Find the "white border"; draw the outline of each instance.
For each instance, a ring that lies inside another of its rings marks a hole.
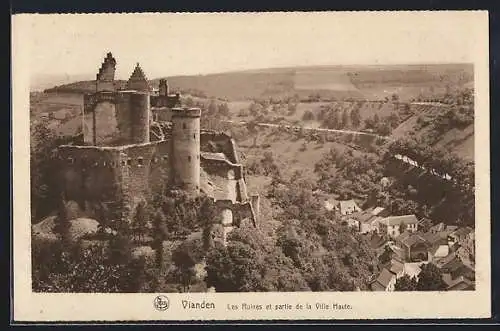
[[[450,52],[463,51],[465,61],[473,62],[475,67],[476,115],[475,125],[476,197],[476,256],[476,292],[418,293],[338,292],[306,293],[234,293],[166,294],[170,300],[170,308],[164,312],[156,311],[153,307],[154,294],[37,294],[31,292],[30,234],[29,141],[29,83],[30,25],[35,15],[14,15],[12,20],[13,98],[13,202],[14,220],[13,224],[14,292],[14,321],[48,321],[187,320],[326,319],[461,318],[485,318],[491,316],[490,235],[489,120],[489,88],[488,15],[487,11],[463,12],[370,12],[353,14],[353,20],[364,19],[368,25],[371,18],[383,16],[387,20],[386,24],[401,24],[418,26],[414,34],[408,34],[408,40],[393,40],[393,44],[405,45],[412,42],[419,43],[422,53],[429,54],[434,50],[426,48],[425,40],[419,39],[418,32],[438,16],[442,23],[432,25],[436,32],[444,35],[456,26],[448,22],[460,23],[467,27],[463,38],[468,41],[468,49],[450,50]],[[293,305],[319,302],[349,304],[354,309],[346,310],[313,310],[258,311],[226,310],[228,304],[244,303],[273,304],[289,303]],[[182,299],[211,301],[215,303],[217,309],[201,311],[181,309]],[[315,15],[332,15],[332,20],[339,16],[345,21],[353,13],[293,13],[311,18]],[[199,15],[223,15],[237,19],[239,15],[252,14],[226,14],[215,13]],[[446,60],[450,54],[434,54],[437,61]],[[267,13],[276,17],[276,23],[285,13]],[[403,15],[399,21],[390,19],[395,15]],[[378,29],[382,26],[369,26],[370,29]],[[380,58],[375,60],[379,64],[383,63]],[[128,14],[131,20],[136,14]],[[350,30],[346,24],[346,34]]]

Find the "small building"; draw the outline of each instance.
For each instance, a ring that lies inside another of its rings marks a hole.
[[[448,235],[448,244],[451,246],[455,245],[453,244],[458,244],[462,246],[466,246],[467,244],[467,239],[469,238],[469,234],[474,231],[473,230],[473,229],[469,227],[462,227],[452,232]]]
[[[470,280],[475,280],[475,272],[473,268],[463,263],[459,257],[456,253],[453,253],[439,261],[438,260],[436,264],[443,274],[450,274],[453,279],[462,276]]]
[[[326,210],[331,211],[338,211],[338,201],[332,198],[328,199],[325,199],[324,202],[324,206]]]
[[[395,287],[396,279],[396,275],[391,272],[387,269],[385,268],[384,267],[378,276],[370,285],[371,290],[374,291],[394,291]]]
[[[378,222],[383,218],[372,214],[370,213],[363,213],[359,218],[359,232],[362,234],[369,233],[378,232],[379,228]]]
[[[395,259],[392,259],[388,268],[388,270],[396,276],[396,280],[397,279],[401,278],[404,274],[404,263]]]
[[[349,217],[344,221],[348,227],[354,229],[358,232],[359,232],[360,228],[360,221],[355,217]]]
[[[354,200],[350,199],[352,200],[348,200],[340,201],[339,204],[339,208],[341,216],[350,215],[356,212],[360,212],[362,210],[361,209]]]
[[[392,216],[381,219],[378,223],[379,225],[379,230],[381,234],[386,234],[391,237],[395,238],[405,231],[410,232],[417,232],[418,220],[415,215],[411,214],[412,215]]]
[[[419,233],[404,232],[396,238],[396,244],[399,248],[403,250],[404,254],[404,258],[406,262],[413,262],[428,261],[428,244],[424,237]]]
[[[446,283],[447,287],[446,291],[468,291],[475,290],[475,282],[462,276],[456,277],[458,278],[453,279],[450,274],[444,274],[443,277],[443,281]]]

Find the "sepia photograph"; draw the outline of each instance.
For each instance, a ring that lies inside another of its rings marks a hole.
[[[408,295],[424,302],[427,294],[437,300],[451,293],[483,302],[477,307],[489,307],[489,199],[489,192],[480,194],[478,188],[489,191],[489,158],[489,154],[487,44],[487,13],[427,13],[418,26],[419,13],[397,13],[327,13],[27,15],[20,18],[12,39],[28,36],[29,43],[16,49],[24,72],[15,75],[23,79],[24,109],[14,109],[25,122],[13,124],[27,140],[14,140],[23,147],[26,172],[13,177],[22,182],[24,210],[13,221],[21,224],[17,248],[26,263],[23,270],[23,293],[57,300],[55,295],[86,295],[87,305],[111,294],[141,294],[152,313],[177,309],[204,319],[236,313],[243,319],[294,311],[297,317],[336,318],[337,311],[364,316],[364,311],[352,312],[357,303],[372,295],[383,295],[401,310]],[[359,15],[365,15],[375,28],[361,28]],[[481,22],[476,29],[466,29],[466,20]],[[425,307],[425,314],[439,314],[440,308]],[[226,302],[221,293],[238,294]],[[482,176],[479,180],[477,162],[482,162]],[[253,297],[258,293],[274,297]]]

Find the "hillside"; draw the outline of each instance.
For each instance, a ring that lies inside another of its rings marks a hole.
[[[301,98],[306,98],[312,95],[328,99],[382,100],[396,92],[402,101],[413,98],[419,94],[434,93],[444,89],[448,86],[462,86],[466,84],[470,84],[473,79],[473,70],[472,65],[461,64],[441,65],[376,66],[317,66],[255,70],[191,76],[180,76],[166,77],[172,89],[199,95],[230,100],[242,100],[260,98],[283,98],[297,95]],[[73,83],[57,86],[46,92],[73,92],[84,93],[93,91],[94,87],[93,81],[81,81]],[[153,86],[158,87],[159,78],[151,81]],[[117,87],[123,86],[124,81],[116,81]]]

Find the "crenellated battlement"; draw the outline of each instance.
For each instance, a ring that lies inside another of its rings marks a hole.
[[[96,91],[114,91],[114,82],[116,67],[116,61],[113,56],[111,52],[108,52],[98,71],[96,75]]]

